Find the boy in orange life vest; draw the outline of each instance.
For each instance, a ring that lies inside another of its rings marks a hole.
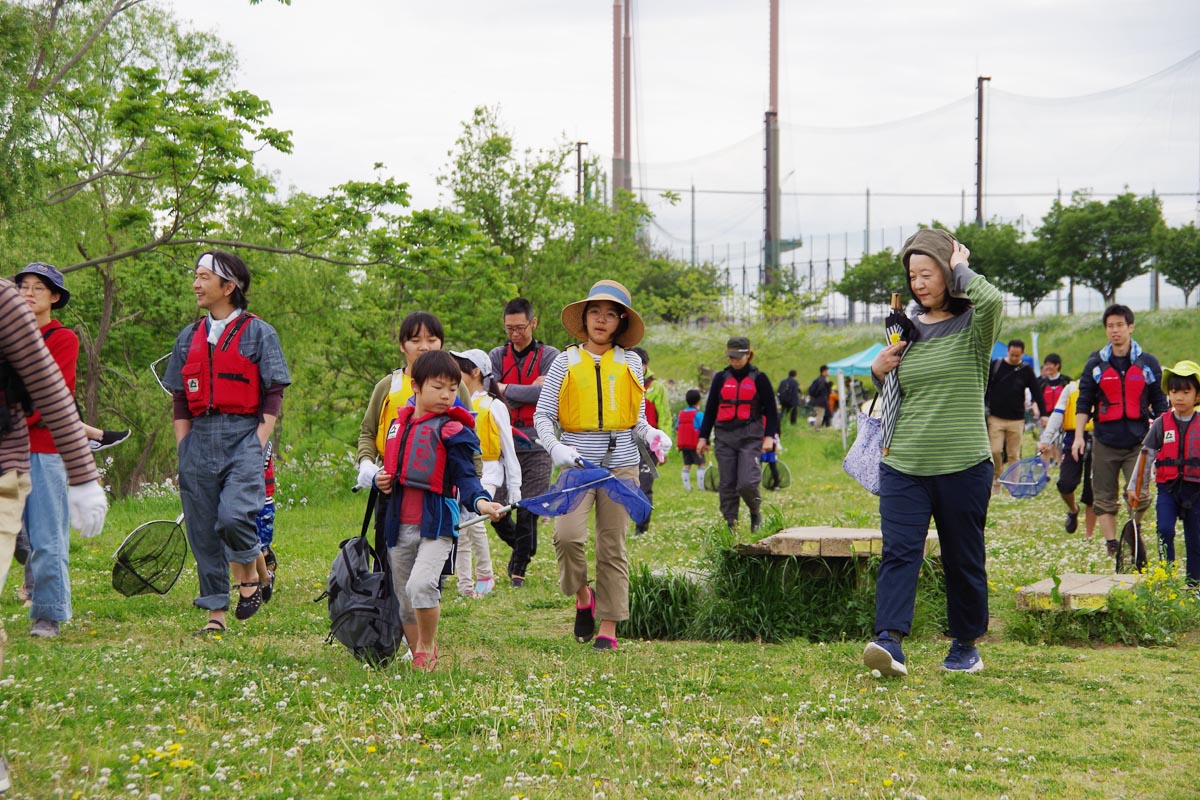
[[[434,671],[439,655],[436,637],[440,613],[440,581],[442,569],[453,550],[460,504],[497,520],[503,507],[494,501],[476,476],[473,455],[481,450],[470,411],[454,405],[462,373],[454,357],[447,351],[431,350],[418,357],[409,372],[414,390],[414,405],[402,407],[388,427],[383,466],[374,479],[380,491],[391,496],[386,512],[385,532],[394,589],[398,598],[405,638],[413,652],[412,668],[423,671]]]
[[[715,447],[719,476],[719,501],[722,515],[731,529],[737,524],[740,498],[749,508],[751,531],[761,527],[761,454],[774,450],[775,436],[779,429],[779,419],[772,381],[751,364],[753,356],[748,337],[736,336],[728,339],[726,355],[730,365],[714,377],[707,401],[696,451],[701,456],[707,449],[714,426],[719,432]]]
[[[247,310],[251,276],[241,257],[215,250],[202,254],[197,262],[193,287],[199,307],[209,314],[182,330],[174,345],[163,382],[174,396],[173,418],[179,458],[179,482],[188,540],[196,562],[200,593],[192,604],[209,612],[208,623],[195,634],[212,634],[224,631],[230,596],[229,578],[231,569],[238,585],[237,619],[244,620],[254,615],[265,601],[263,589],[271,584],[257,533],[256,517],[265,504],[264,451],[281,410],[284,389],[292,380],[274,328]]]
[[[1127,483],[1134,470],[1151,418],[1165,412],[1169,406],[1162,389],[1160,364],[1154,356],[1144,351],[1132,337],[1135,316],[1127,306],[1113,305],[1104,310],[1103,319],[1109,344],[1089,357],[1079,381],[1076,430],[1084,430],[1089,418],[1094,418],[1092,457],[1094,506],[1109,554],[1115,555],[1117,548],[1116,523],[1122,472]],[[1085,444],[1082,437],[1077,437],[1071,448],[1074,457],[1081,461]],[[1140,499],[1136,516],[1140,519],[1149,503],[1147,494]]]
[[[1160,415],[1152,424],[1143,442],[1143,458],[1154,458],[1155,474],[1158,490],[1156,507],[1157,529],[1163,556],[1168,561],[1175,561],[1175,525],[1178,518],[1183,520],[1187,582],[1192,588],[1200,584],[1200,425],[1196,418],[1196,406],[1200,398],[1200,365],[1186,359],[1163,371],[1163,379],[1168,391],[1171,412]],[[1143,481],[1148,483],[1149,469],[1143,471]],[[1144,491],[1146,487],[1133,487]]]

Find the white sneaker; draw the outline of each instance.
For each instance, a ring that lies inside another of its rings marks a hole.
[[[7,792],[11,787],[11,781],[9,777],[7,761],[3,756],[0,756],[0,793]]]
[[[42,638],[53,638],[59,636],[59,623],[56,621],[38,618],[33,621],[30,632],[30,636]]]

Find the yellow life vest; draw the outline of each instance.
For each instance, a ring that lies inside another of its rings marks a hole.
[[[482,461],[499,461],[501,452],[501,442],[498,424],[490,409],[495,399],[487,394],[472,399],[472,405],[476,413],[476,432],[480,441],[481,455]]]
[[[411,380],[402,370],[397,370],[392,373],[390,390],[381,409],[376,439],[377,452],[382,455],[386,450],[386,442],[388,429],[391,423],[396,417],[400,409],[406,406],[409,399],[413,396],[414,392]]]
[[[627,362],[625,349],[616,346],[604,353],[597,365],[591,353],[586,353],[575,345],[566,349],[568,369],[559,391],[559,421],[563,430],[572,432],[629,430],[637,424],[644,396],[644,388]]]
[[[1079,391],[1078,382],[1073,382],[1070,388],[1062,426],[1064,431],[1075,431],[1076,410]],[[1092,431],[1094,427],[1094,421],[1090,418],[1085,427],[1085,431]]]

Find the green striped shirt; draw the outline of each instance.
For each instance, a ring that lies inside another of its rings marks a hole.
[[[914,320],[919,332],[919,340],[909,346],[899,368],[901,405],[889,452],[882,462],[905,474],[923,476],[950,474],[972,467],[991,457],[984,412],[984,397],[992,348],[1001,326],[1002,294],[984,278],[963,265],[955,268],[953,278],[956,287],[963,287],[974,307],[960,315],[931,325]]]

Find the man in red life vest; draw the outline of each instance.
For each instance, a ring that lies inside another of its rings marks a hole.
[[[1056,353],[1050,353],[1044,358],[1041,369],[1041,373],[1037,379],[1037,383],[1041,390],[1046,412],[1041,416],[1039,423],[1044,430],[1061,394],[1072,381],[1071,377],[1061,371],[1061,357]],[[1049,450],[1051,463],[1058,463],[1058,449],[1055,445]]]
[[[209,612],[208,623],[195,633],[210,634],[225,631],[231,568],[238,587],[237,619],[249,619],[265,601],[263,589],[270,586],[257,532],[256,518],[265,503],[264,451],[281,410],[283,390],[292,381],[274,328],[246,310],[251,274],[242,259],[232,254],[216,251],[203,253],[197,262],[193,287],[199,307],[209,314],[183,330],[176,340],[163,383],[174,395],[174,427],[178,446],[180,491],[189,543],[197,564],[200,592],[193,604]]]
[[[1143,350],[1133,338],[1134,314],[1127,306],[1114,304],[1104,310],[1103,319],[1109,344],[1089,357],[1080,379],[1075,430],[1083,431],[1090,417],[1094,419],[1092,458],[1094,507],[1109,553],[1117,552],[1116,521],[1122,472],[1127,483],[1132,474],[1151,420],[1168,409],[1168,403],[1162,387],[1161,368],[1157,358]],[[1077,436],[1071,450],[1077,460],[1082,460],[1085,438]],[[1149,501],[1148,487],[1139,502],[1138,517],[1145,511]]]
[[[559,354],[557,349],[533,338],[539,322],[526,298],[515,298],[506,304],[503,317],[504,330],[508,340],[504,345],[492,349],[489,354],[497,392],[510,410],[513,425],[532,442],[537,438],[533,417],[546,372]],[[501,539],[513,549],[507,569],[513,589],[523,587],[528,565],[536,553],[538,516],[520,507],[515,514],[515,524],[511,513],[492,525]],[[549,454],[538,444],[527,447],[518,446],[516,451],[521,470],[521,495],[526,498],[543,494],[548,489],[552,464]]]

